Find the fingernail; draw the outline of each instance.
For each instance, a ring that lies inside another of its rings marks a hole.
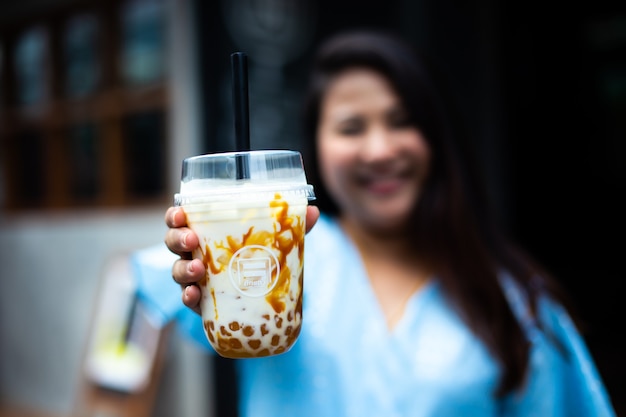
[[[185,248],[187,248],[187,239],[189,234],[187,233],[182,236],[182,243]]]
[[[192,273],[196,270],[195,269],[193,265],[194,264],[192,260],[191,262],[188,263],[188,272]]]

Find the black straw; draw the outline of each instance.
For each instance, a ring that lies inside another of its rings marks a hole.
[[[234,125],[235,129],[236,151],[250,151],[249,118],[248,85],[248,74],[247,55],[242,52],[234,52],[231,56],[233,91]],[[236,171],[237,179],[246,179],[250,177],[247,154],[238,154],[236,157]]]

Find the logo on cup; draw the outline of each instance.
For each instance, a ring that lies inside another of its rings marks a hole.
[[[229,276],[234,287],[244,295],[256,297],[264,295],[271,291],[275,285],[280,274],[280,266],[276,257],[270,250],[263,246],[257,245],[251,245],[243,247],[234,253],[229,263]]]

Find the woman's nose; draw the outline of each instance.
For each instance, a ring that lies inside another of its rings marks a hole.
[[[388,129],[381,127],[372,127],[367,133],[361,146],[361,157],[366,162],[374,162],[387,160],[395,155],[395,149],[393,139]]]

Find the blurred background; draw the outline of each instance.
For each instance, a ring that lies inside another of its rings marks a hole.
[[[216,414],[211,393],[213,363],[203,352],[168,329],[157,329],[159,343],[148,387],[129,394],[117,393],[106,411],[76,411],[109,395],[91,391],[83,370],[99,305],[112,263],[140,249],[162,244],[165,231],[163,215],[178,187],[181,159],[199,153],[233,149],[230,95],[230,53],[239,50],[248,53],[252,147],[300,149],[299,104],[314,45],[336,31],[357,27],[387,28],[397,31],[437,59],[488,185],[489,192],[511,234],[554,274],[570,295],[585,338],[619,414],[626,413],[626,369],[622,297],[626,163],[626,6],[600,0],[584,3],[435,0],[339,1],[313,0],[19,0],[0,4],[0,416],[208,416]]]

